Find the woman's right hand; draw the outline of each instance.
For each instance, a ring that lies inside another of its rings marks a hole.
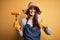
[[[18,21],[17,19],[14,23],[14,28],[19,31],[21,28],[21,27],[18,22]]]

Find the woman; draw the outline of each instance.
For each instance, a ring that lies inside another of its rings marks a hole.
[[[40,9],[36,6],[33,5],[31,6],[27,9],[25,13],[26,13],[27,17],[27,18],[22,19],[21,24],[21,29],[18,30],[21,37],[22,35],[24,38],[24,40],[40,40],[41,33],[40,29],[42,28],[44,32],[48,35],[52,34],[51,33],[46,24],[45,25],[42,19],[38,17],[39,13],[40,15],[41,13]],[[41,26],[42,26],[42,27],[41,28]]]

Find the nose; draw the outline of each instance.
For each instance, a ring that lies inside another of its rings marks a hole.
[[[33,8],[31,12],[34,12],[35,10]]]

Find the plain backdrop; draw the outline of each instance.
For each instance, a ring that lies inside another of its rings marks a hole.
[[[18,32],[14,29],[13,24],[15,20],[15,16],[10,14],[12,13],[10,12],[20,12],[21,13],[18,17],[19,23],[21,20],[21,19],[26,17],[27,16],[23,13],[22,12],[23,9],[27,9],[27,6],[30,1],[36,3],[36,5],[40,8],[42,12],[41,15],[38,16],[41,17],[44,21],[45,19],[46,24],[47,22],[48,28],[49,26],[52,32],[52,34],[50,35],[46,35],[43,31],[42,29],[41,32],[41,40],[60,40],[60,0],[0,0],[0,40],[22,40],[22,37],[19,36]]]

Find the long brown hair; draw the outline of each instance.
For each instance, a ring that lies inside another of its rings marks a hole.
[[[35,9],[35,14],[33,18],[33,27],[38,26],[36,27],[40,29],[40,27],[38,23],[38,15],[36,15],[41,13],[40,9],[36,6],[32,6],[28,8],[26,12],[26,13],[28,17],[27,18],[27,22],[25,23],[27,23],[31,15],[30,16],[29,10],[33,8]]]

